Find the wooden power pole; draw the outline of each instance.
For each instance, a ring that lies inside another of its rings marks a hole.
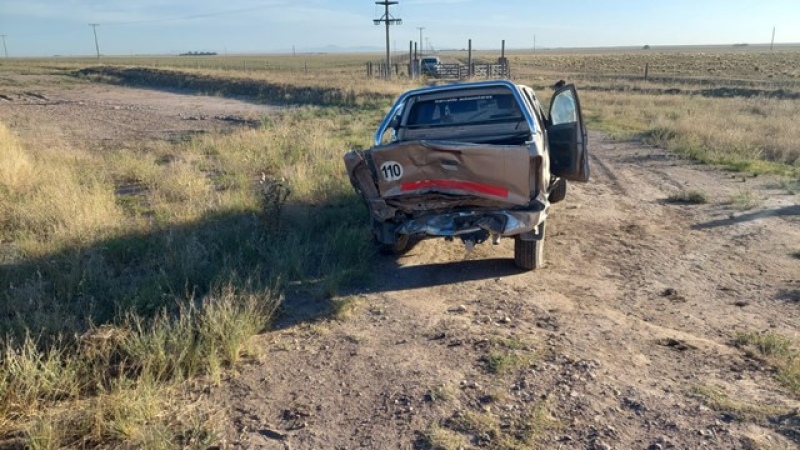
[[[770,51],[772,51],[774,46],[775,36],[776,31],[776,27],[773,27],[772,34],[771,44],[770,47]]]
[[[386,79],[391,78],[391,59],[390,36],[390,25],[398,25],[402,24],[402,19],[392,17],[389,11],[389,7],[400,3],[396,0],[384,0],[382,1],[377,1],[374,3],[385,7],[385,13],[381,18],[372,20],[376,26],[384,22],[386,29],[386,62],[385,75]]]
[[[6,39],[7,35],[3,34],[4,35],[0,35],[0,36],[2,39],[5,58],[8,59],[8,53],[6,45]]]
[[[100,55],[99,44],[96,29],[99,24],[95,23],[88,24],[93,28],[95,42],[96,50],[96,55],[98,62],[100,59]]]

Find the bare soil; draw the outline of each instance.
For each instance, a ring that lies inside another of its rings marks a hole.
[[[122,148],[163,141],[179,141],[201,133],[230,130],[243,126],[258,126],[263,116],[273,113],[280,108],[241,100],[190,94],[176,90],[160,90],[127,88],[91,83],[72,78],[41,75],[20,75],[5,73],[0,76],[0,120],[21,135],[26,141],[44,145],[59,146],[66,144],[74,148]]]
[[[737,333],[768,331],[796,337],[800,321],[800,260],[792,255],[800,249],[800,198],[771,177],[743,175],[700,165],[635,142],[616,142],[599,133],[591,133],[593,181],[582,185],[570,184],[567,200],[555,206],[548,228],[546,268],[522,273],[512,266],[513,242],[479,246],[467,259],[462,245],[441,240],[421,241],[405,257],[381,259],[375,279],[340,301],[341,311],[330,318],[312,319],[332,304],[329,300],[295,295],[287,299],[276,330],[258,337],[258,354],[205,395],[228,416],[223,448],[276,449],[427,449],[448,436],[452,448],[648,449],[796,449],[800,443],[800,400],[776,382],[772,368],[731,345]],[[254,121],[272,109],[236,100],[78,83],[11,87],[0,90],[0,120],[24,134],[93,143],[170,139],[177,134],[242,125],[216,117],[232,115]],[[666,199],[681,190],[698,190],[711,198],[707,205],[674,205]],[[737,407],[721,408],[699,395],[710,390],[722,393]],[[744,192],[757,201],[750,210],[731,200]]]

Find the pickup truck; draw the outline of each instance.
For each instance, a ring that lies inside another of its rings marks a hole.
[[[435,86],[409,91],[399,97],[378,128],[374,138],[374,146],[367,150],[352,150],[343,157],[351,183],[370,211],[373,237],[383,250],[400,254],[415,240],[438,237],[450,240],[458,238],[471,250],[473,246],[489,240],[495,245],[503,238],[514,238],[514,262],[520,269],[533,270],[543,266],[546,223],[551,205],[565,199],[567,181],[587,182],[590,174],[587,135],[575,86],[558,83],[547,111],[542,107],[532,88],[503,80]]]

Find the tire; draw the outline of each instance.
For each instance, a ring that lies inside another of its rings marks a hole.
[[[514,262],[517,267],[526,270],[534,270],[544,267],[544,250],[546,231],[545,223],[540,224],[540,238],[535,240],[528,241],[524,240],[519,236],[515,236],[514,257]]]
[[[555,183],[548,197],[550,203],[553,204],[563,201],[566,197],[567,191],[567,181],[563,179],[558,179]]]
[[[388,255],[402,255],[407,251],[409,246],[410,236],[403,234],[397,234],[394,244],[385,244],[379,243],[379,250],[381,254]]]

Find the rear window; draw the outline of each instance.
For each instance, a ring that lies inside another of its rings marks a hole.
[[[436,64],[439,62],[438,58],[423,58],[422,61],[423,64]]]
[[[515,122],[525,119],[518,106],[514,95],[510,93],[481,95],[466,95],[462,92],[459,96],[414,102],[409,112],[405,127],[414,128],[445,126],[455,126],[501,122]]]

